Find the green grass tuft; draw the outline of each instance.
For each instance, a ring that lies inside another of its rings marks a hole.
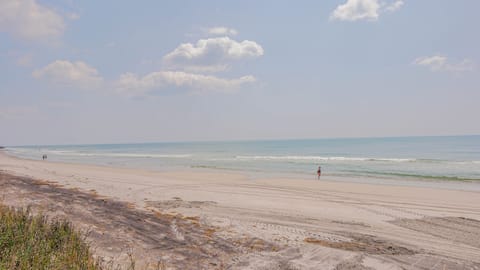
[[[10,208],[0,204],[0,270],[7,269],[47,269],[58,270],[62,269],[77,270],[97,270],[101,269],[92,257],[89,248],[80,234],[74,230],[71,224],[66,221],[56,220],[49,222],[43,215],[32,215],[29,210],[22,209],[20,210]]]

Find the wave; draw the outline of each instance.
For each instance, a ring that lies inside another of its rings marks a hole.
[[[414,162],[418,159],[408,158],[381,158],[359,157],[343,157],[339,156],[335,157],[313,156],[237,156],[234,158],[241,160],[269,160],[292,161],[372,161],[395,162]]]
[[[240,160],[254,160],[277,161],[289,161],[293,162],[297,161],[312,162],[322,161],[324,162],[328,161],[351,162],[387,162],[404,163],[408,162],[427,163],[440,163],[462,165],[475,164],[480,164],[480,160],[450,160],[434,159],[412,158],[394,158],[372,157],[354,157],[334,156],[330,157],[326,156],[304,156],[286,155],[284,156],[235,156],[235,159]]]
[[[192,156],[191,154],[164,154],[142,153],[96,153],[80,152],[64,150],[50,150],[45,152],[53,154],[55,155],[74,156],[98,157],[116,157],[137,158],[188,158]]]
[[[105,152],[92,150],[74,149],[76,150],[64,149],[32,148],[7,148],[8,152],[24,155],[36,155],[45,153],[59,156],[82,157],[141,158],[150,158],[177,159],[196,158],[203,159],[208,157],[208,161],[217,161],[221,162],[226,161],[272,161],[296,163],[336,162],[341,163],[365,162],[380,163],[414,163],[455,165],[464,166],[479,166],[480,160],[457,160],[437,159],[415,158],[401,158],[379,157],[360,157],[338,156],[295,155],[234,155],[226,157],[221,155],[219,156],[206,156],[189,154],[159,153],[123,152]]]
[[[406,173],[384,172],[370,171],[366,171],[364,172],[356,172],[358,173],[362,173],[370,175],[394,176],[399,177],[414,178],[418,179],[433,180],[437,180],[458,181],[480,181],[480,179],[478,178],[473,178],[457,176],[441,175],[432,175],[422,174]],[[350,171],[353,172],[355,171]]]

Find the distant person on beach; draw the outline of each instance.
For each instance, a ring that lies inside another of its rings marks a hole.
[[[47,159],[47,155],[45,153],[42,157],[42,161],[43,160]]]
[[[320,180],[321,174],[321,166],[319,166],[317,171],[318,179],[319,180]]]

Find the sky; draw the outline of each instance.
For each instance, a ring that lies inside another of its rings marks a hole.
[[[72,144],[271,139],[452,135],[480,134],[480,71],[480,37],[478,33],[480,1],[410,0],[248,1],[148,1],[0,0],[0,145]]]

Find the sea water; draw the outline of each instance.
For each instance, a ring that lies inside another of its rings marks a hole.
[[[48,155],[48,160],[55,161],[81,163],[159,170],[200,170],[204,169],[238,171],[253,175],[273,174],[283,176],[292,176],[315,179],[318,166],[322,166],[322,177],[354,179],[377,179],[439,181],[466,181],[473,182],[480,181],[480,136],[447,136],[443,137],[406,137],[384,138],[348,138],[326,139],[237,141],[221,142],[185,142],[118,144],[74,145],[25,146],[8,147],[7,151],[17,156],[32,159],[41,159],[43,154]]]

